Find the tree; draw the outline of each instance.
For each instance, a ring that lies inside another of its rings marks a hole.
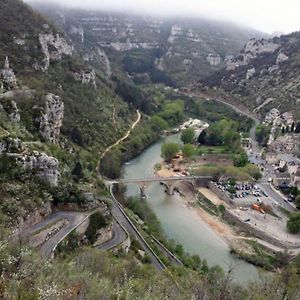
[[[185,144],[182,148],[182,153],[183,157],[187,159],[191,158],[194,154],[194,147],[190,144]]]
[[[169,143],[164,143],[161,148],[161,154],[163,158],[167,161],[170,161],[179,151],[179,145],[176,143],[171,142]]]
[[[295,199],[295,204],[298,209],[300,208],[300,195],[298,195]]]
[[[168,125],[168,124],[165,120],[160,117],[156,115],[151,118],[152,126],[155,131],[159,131],[159,132],[163,130],[167,129]]]
[[[199,135],[197,140],[199,144],[205,144],[206,142],[207,135],[206,130],[202,130],[200,134]]]
[[[291,132],[294,132],[295,128],[295,122],[293,122],[291,126]]]
[[[247,154],[243,151],[241,153],[234,155],[234,166],[238,167],[242,167],[246,166],[248,162],[248,158]]]
[[[295,133],[300,133],[300,121],[299,123],[298,121],[295,129]]]
[[[121,176],[121,154],[119,150],[117,149],[113,149],[107,153],[101,161],[100,170],[101,174],[102,174],[111,179],[115,179]]]
[[[266,146],[269,137],[270,129],[270,128],[271,127],[267,126],[260,125],[256,127],[256,138],[258,142],[261,146]]]
[[[287,227],[290,233],[294,233],[295,234],[300,232],[300,212],[296,212],[296,213],[291,214],[288,221],[287,222]]]
[[[81,163],[78,161],[75,165],[75,166],[72,172],[73,177],[75,182],[79,182],[80,180],[84,178],[84,176]]]
[[[181,141],[185,144],[190,144],[194,141],[195,135],[195,130],[192,128],[188,128],[184,130],[183,129],[181,136]]]

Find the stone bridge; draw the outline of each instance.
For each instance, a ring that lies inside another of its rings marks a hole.
[[[154,182],[159,182],[165,186],[166,187],[166,191],[168,195],[172,195],[174,194],[174,190],[177,182],[181,182],[185,181],[191,183],[194,189],[198,186],[207,186],[210,180],[211,182],[212,178],[213,177],[207,176],[173,176],[169,177],[155,177],[149,178],[127,179],[121,179],[112,183],[119,184],[135,184],[139,186],[140,190],[140,194],[142,198],[146,198],[146,194],[145,192],[148,185]]]

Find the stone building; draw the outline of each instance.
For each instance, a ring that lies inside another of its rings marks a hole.
[[[12,69],[10,68],[9,61],[8,57],[6,56],[4,67],[1,71],[0,69],[0,88],[3,90],[9,90],[13,89],[17,87],[17,80],[15,75]]]

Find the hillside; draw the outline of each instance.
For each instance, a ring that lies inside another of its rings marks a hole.
[[[0,0],[0,140],[1,190],[2,200],[1,211],[7,224],[15,224],[39,207],[45,207],[52,202],[76,202],[84,204],[83,194],[90,191],[90,183],[95,181],[100,152],[124,135],[136,117],[136,111],[116,95],[109,82],[102,79],[101,71],[93,69],[83,61],[71,41],[59,30],[46,19],[19,0]],[[103,188],[99,181],[98,189]]]
[[[162,82],[172,85],[182,85],[195,79],[205,77],[222,68],[231,56],[237,54],[247,40],[252,37],[263,37],[262,33],[230,24],[202,19],[173,18],[165,18],[93,11],[75,10],[50,5],[42,4],[36,4],[36,8],[54,20],[67,34],[78,47],[83,58],[91,64],[97,64],[102,67],[107,76],[120,72],[125,76],[126,71],[135,83]]]
[[[278,108],[281,112],[292,111],[299,120],[300,114],[300,102],[299,98],[300,88],[300,58],[299,54],[300,44],[300,33],[296,32],[288,35],[284,35],[267,40],[257,40],[253,39],[248,42],[240,53],[232,59],[228,61],[224,69],[210,76],[203,81],[204,85],[211,87],[217,87],[232,95],[252,109],[264,115],[268,111],[272,108]]]

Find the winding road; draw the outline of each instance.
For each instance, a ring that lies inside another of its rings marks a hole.
[[[127,237],[128,237],[126,232],[125,231],[118,222],[114,221],[112,225],[112,229],[113,235],[111,239],[105,242],[95,246],[95,248],[96,248],[103,251],[107,251],[112,249],[116,247],[125,241]]]

